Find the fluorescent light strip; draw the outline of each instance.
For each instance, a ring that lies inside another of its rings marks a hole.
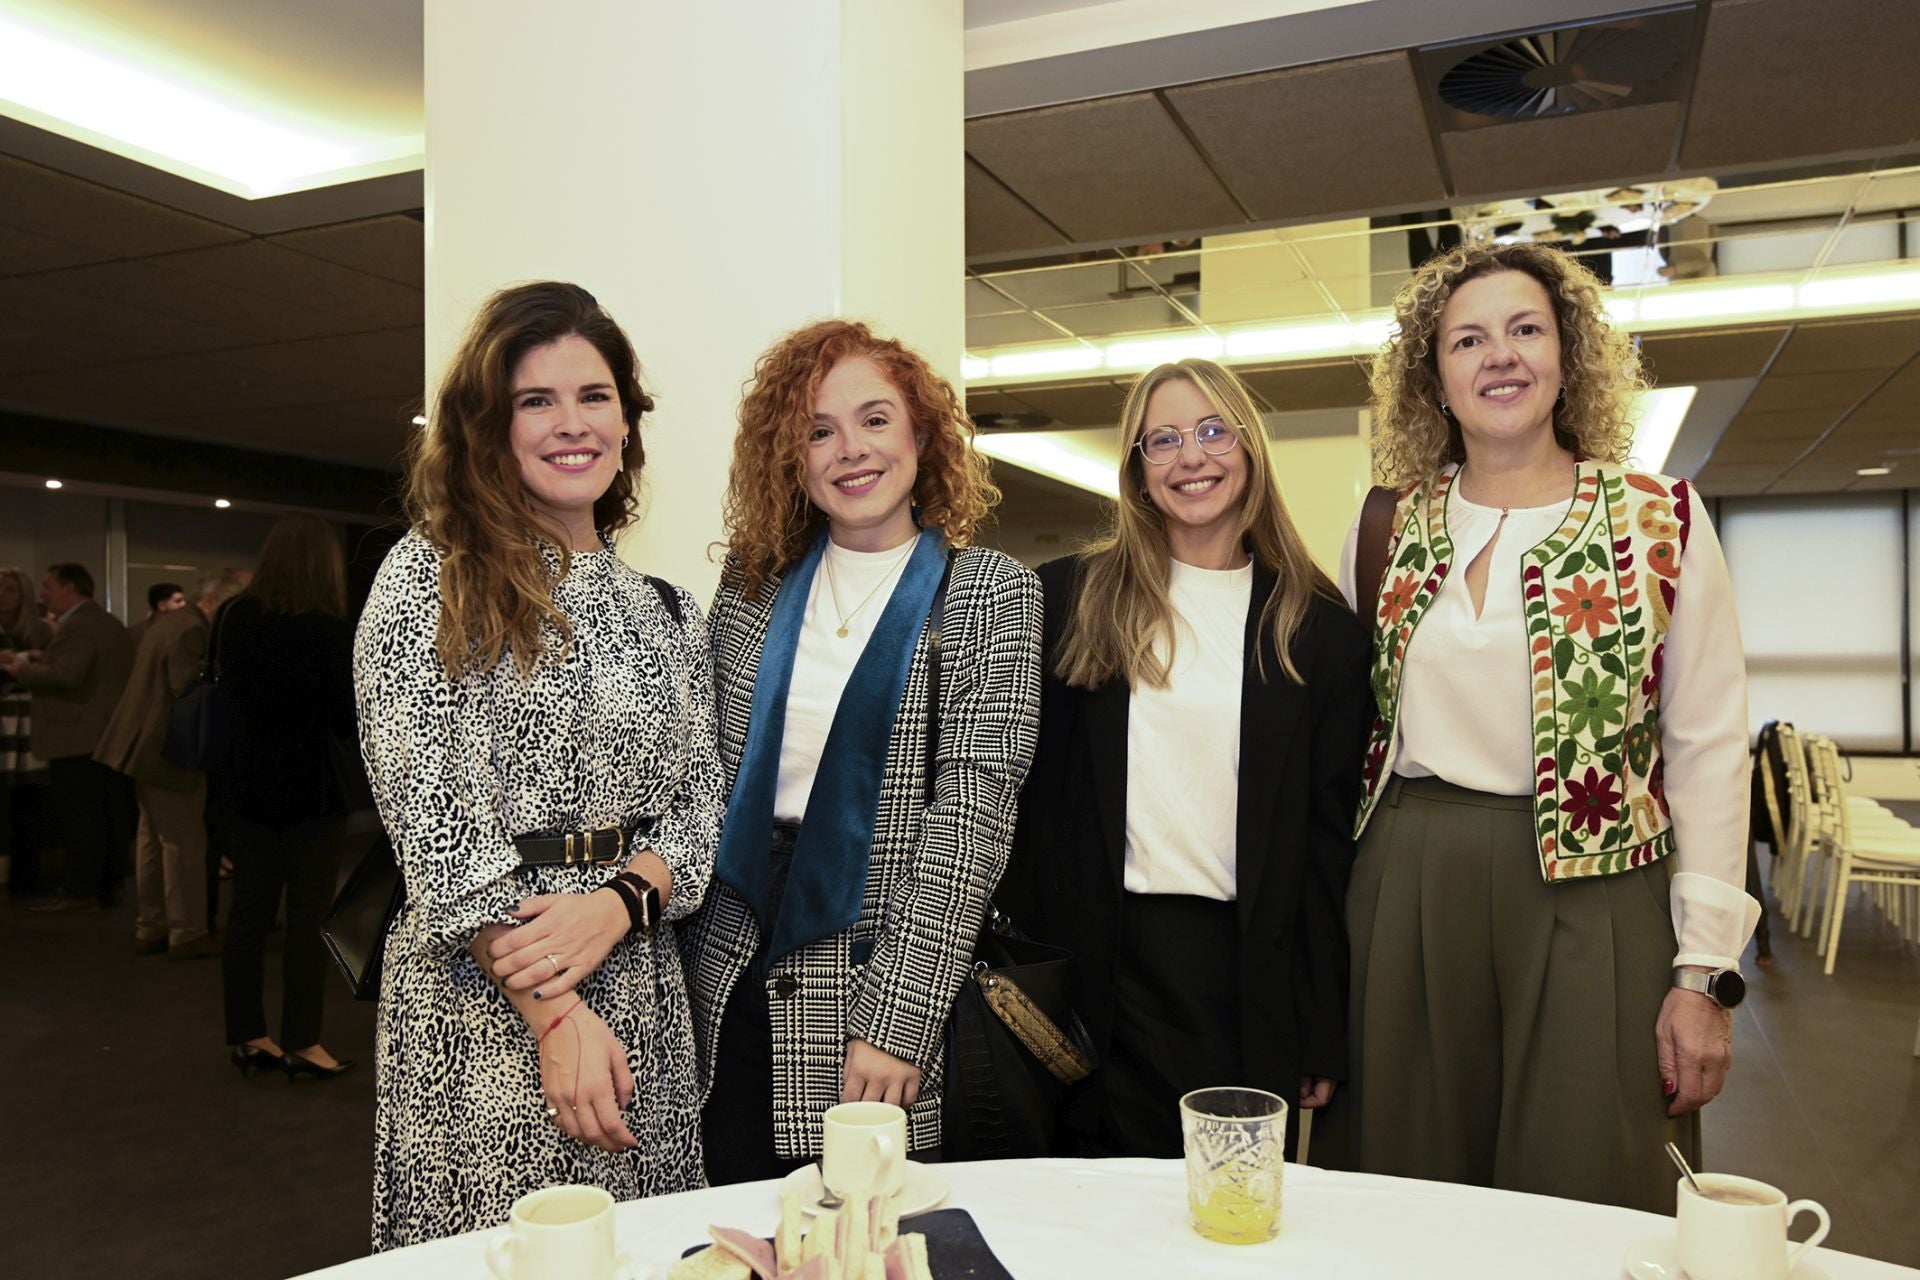
[[[1698,390],[1694,385],[1682,385],[1648,390],[1640,395],[1633,414],[1635,425],[1628,460],[1638,468],[1661,473]]]
[[[962,376],[969,385],[1039,380],[1102,369],[1131,372],[1192,355],[1231,363],[1260,360],[1301,360],[1370,355],[1386,342],[1394,329],[1391,309],[1377,308],[1334,321],[1318,319],[1236,328],[1219,333],[1187,331],[1126,338],[1102,345],[1016,349],[965,357]],[[1689,283],[1605,296],[1609,320],[1626,331],[1656,331],[1715,321],[1792,321],[1804,315],[1835,316],[1911,310],[1920,307],[1920,267],[1885,268],[1821,273],[1812,280],[1749,279]]]
[[[185,88],[173,81],[12,23],[0,21],[0,113],[250,199],[324,184],[328,177],[373,166],[380,173],[419,168],[421,138],[383,139],[364,145],[328,139],[280,125],[242,108]]]
[[[984,454],[1090,492],[1117,499],[1118,487],[1116,468],[1112,462],[1074,450],[1053,437],[1055,432],[1010,432],[1006,433],[982,433],[976,436],[975,447]]]

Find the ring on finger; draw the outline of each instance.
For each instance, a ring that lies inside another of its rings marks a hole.
[[[549,963],[553,970],[553,976],[558,977],[562,970],[554,954],[548,953],[543,958]]]

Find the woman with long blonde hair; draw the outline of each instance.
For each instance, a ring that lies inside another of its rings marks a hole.
[[[1355,526],[1343,559],[1343,582],[1372,628],[1374,711],[1348,916],[1352,944],[1355,1081],[1330,1119],[1324,1151],[1366,1171],[1488,1185],[1672,1213],[1675,1182],[1662,1145],[1673,1140],[1698,1160],[1699,1110],[1719,1092],[1731,1060],[1731,1010],[1744,991],[1737,963],[1759,911],[1743,891],[1749,806],[1745,670],[1728,575],[1713,529],[1690,483],[1630,466],[1632,396],[1645,385],[1634,348],[1608,322],[1596,278],[1551,247],[1465,245],[1424,264],[1395,299],[1396,333],[1373,363],[1374,464],[1383,486]]]
[[[1366,703],[1364,633],[1309,554],[1287,513],[1259,409],[1242,382],[1221,366],[1196,358],[1158,366],[1135,383],[1121,411],[1119,497],[1112,530],[1077,555],[1041,566],[1046,616],[1041,744],[1022,800],[1019,838],[1002,901],[1018,925],[1076,952],[1075,1007],[1091,1034],[1102,1065],[1067,1110],[1065,1141],[1083,1154],[1170,1157],[1182,1152],[1178,1100],[1189,1089],[1229,1081],[1260,1086],[1308,1109],[1324,1105],[1346,1073],[1344,891],[1352,848],[1346,815],[1357,797]]]
[[[628,337],[584,288],[549,281],[501,290],[484,304],[445,376],[410,465],[411,531],[385,559],[360,625],[354,657],[363,755],[405,883],[405,902],[387,935],[378,1026],[379,1069],[373,1239],[378,1250],[501,1223],[519,1196],[555,1182],[598,1185],[622,1200],[700,1186],[701,1162],[686,989],[670,923],[699,906],[712,866],[722,800],[705,626],[691,596],[629,568],[613,550],[613,536],[633,522],[642,464],[641,419],[651,408]]]
[[[722,754],[732,789],[712,894],[685,936],[703,1081],[708,1172],[713,1183],[747,1181],[797,1170],[821,1154],[823,1113],[838,1102],[880,1101],[906,1108],[908,1149],[922,1153],[940,1145],[944,1032],[992,890],[1005,865],[1013,811],[1037,730],[1040,591],[1031,571],[972,540],[997,498],[956,392],[919,354],[859,323],[830,319],[790,333],[762,356],[742,405],[727,494],[727,562],[712,612]]]

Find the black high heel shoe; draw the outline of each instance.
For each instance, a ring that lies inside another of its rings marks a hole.
[[[280,1065],[280,1056],[260,1047],[246,1044],[232,1046],[229,1059],[244,1077],[249,1076],[256,1069],[264,1072]]]
[[[322,1079],[329,1079],[343,1075],[353,1068],[355,1060],[339,1060],[333,1068],[325,1067],[306,1058],[289,1053],[279,1057],[279,1064],[291,1083],[300,1075],[307,1074]]]

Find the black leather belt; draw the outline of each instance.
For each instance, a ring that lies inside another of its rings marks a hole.
[[[608,864],[620,861],[630,832],[618,826],[610,826],[588,831],[575,831],[552,835],[530,835],[515,837],[513,841],[523,866],[562,866]]]

